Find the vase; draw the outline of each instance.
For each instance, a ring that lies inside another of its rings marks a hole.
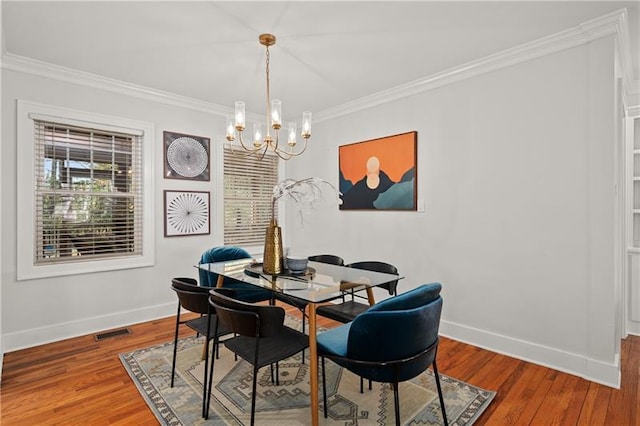
[[[276,220],[272,218],[266,230],[263,260],[263,272],[271,275],[280,274],[283,270],[283,252],[281,228],[278,225]]]

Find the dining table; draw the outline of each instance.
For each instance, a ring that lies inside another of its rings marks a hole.
[[[311,423],[314,426],[318,425],[319,417],[319,389],[317,344],[316,340],[317,332],[316,307],[321,304],[329,303],[343,297],[343,290],[352,289],[365,291],[370,305],[375,303],[373,288],[386,283],[404,278],[397,275],[323,263],[319,262],[309,261],[306,269],[299,273],[293,273],[284,269],[280,274],[268,274],[263,272],[262,264],[253,259],[242,259],[229,261],[212,263],[202,263],[196,266],[201,269],[218,275],[216,287],[223,287],[225,277],[279,293],[283,295],[304,301],[307,305],[309,344],[310,399]],[[286,297],[282,297],[278,299],[286,301]]]

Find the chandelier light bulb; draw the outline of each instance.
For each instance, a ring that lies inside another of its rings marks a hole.
[[[233,141],[235,138],[235,132],[234,119],[232,116],[228,116],[226,122],[227,120],[226,133],[226,137],[228,141]]]
[[[271,111],[272,125],[273,129],[277,130],[281,128],[281,101],[276,99],[273,99],[271,105]]]
[[[289,128],[288,133],[288,145],[292,147],[296,145],[297,141],[296,142],[297,124],[294,122],[289,122],[288,125]]]
[[[303,111],[302,127],[302,131],[301,135],[304,139],[308,139],[311,135],[311,121],[312,113],[309,111],[305,111],[304,113]]]
[[[236,130],[241,131],[245,130],[245,103],[241,101],[237,101],[236,103],[235,101],[235,126]]]
[[[253,143],[256,148],[260,147],[263,143],[263,139],[262,133],[263,135],[262,129],[262,125],[259,123],[254,123],[254,138]]]

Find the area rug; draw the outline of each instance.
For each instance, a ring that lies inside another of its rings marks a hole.
[[[173,346],[171,342],[120,354],[120,359],[143,397],[161,424],[166,425],[250,425],[252,366],[242,360],[236,361],[232,353],[221,346],[214,370],[214,387],[211,400],[209,420],[205,421],[201,416],[202,386],[204,362],[201,358],[204,341],[202,337],[191,337],[179,340],[174,388],[170,388]],[[393,390],[389,384],[373,383],[372,390],[365,385],[364,393],[360,393],[359,377],[327,360],[326,365],[328,418],[323,417],[322,390],[320,386],[320,424],[352,426],[371,425],[395,425]],[[256,425],[310,425],[309,366],[308,359],[302,364],[302,353],[279,363],[279,386],[272,382],[269,367],[259,370],[256,404]],[[399,388],[402,423],[406,425],[443,425],[434,378],[430,369],[413,380],[401,383]],[[454,425],[472,425],[494,398],[495,392],[484,390],[441,374],[441,380],[449,424]],[[288,318],[295,326],[296,319]]]

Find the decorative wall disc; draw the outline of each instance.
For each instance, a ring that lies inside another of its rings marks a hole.
[[[209,203],[209,192],[166,191],[164,191],[165,195],[165,236],[197,235],[210,234]]]
[[[208,156],[203,146],[197,140],[187,137],[182,137],[172,141],[167,150],[167,160],[170,166],[175,172],[181,176],[192,178],[201,174],[206,168],[208,164]]]
[[[195,136],[183,135],[164,131],[165,157],[165,178],[201,180],[209,181],[209,139]]]

